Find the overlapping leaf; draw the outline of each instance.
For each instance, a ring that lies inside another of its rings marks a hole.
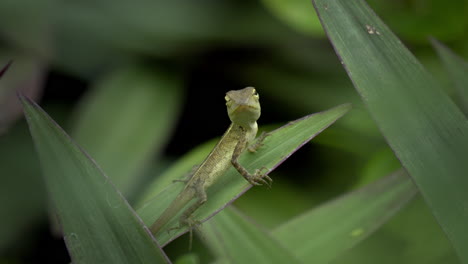
[[[36,148],[39,155],[48,192],[58,216],[73,263],[165,263],[166,261],[162,252],[146,227],[107,177],[101,171],[91,158],[87,156],[47,114],[31,101],[21,96],[25,113]]]
[[[313,2],[325,29],[347,72],[389,144],[420,190],[423,196],[464,263],[468,263],[468,230],[466,226],[468,219],[468,177],[466,177],[468,170],[466,159],[468,155],[468,123],[462,113],[444,92],[433,77],[402,44],[389,29],[362,0],[353,1],[341,0],[314,0]]]
[[[273,230],[273,236],[305,263],[327,263],[338,256],[346,250],[354,246],[382,225],[414,196],[416,192],[415,187],[404,171],[401,170],[364,187],[325,204],[317,208],[313,209]]]
[[[240,157],[240,162],[244,167],[250,171],[263,167],[272,170],[288,157],[296,150],[338,119],[350,110],[350,105],[342,105],[323,112],[307,116],[301,119],[294,121],[283,127],[274,131],[265,140],[263,146],[254,154],[250,153],[246,153]],[[211,216],[231,202],[238,196],[251,187],[242,177],[238,175],[234,168],[230,168],[222,178],[207,191],[208,201],[194,213],[193,218],[200,220],[205,220]],[[183,183],[175,183],[170,185],[152,199],[147,202],[137,211],[147,225],[152,224],[169,204],[177,195],[183,187]],[[184,228],[176,231],[168,232],[160,232],[157,237],[158,241],[164,245],[187,230]],[[178,226],[178,215],[167,224],[167,228]],[[181,163],[173,166],[187,166],[182,159]],[[180,179],[182,175],[177,175],[173,174],[174,179]],[[152,190],[148,190],[149,194],[154,192]]]

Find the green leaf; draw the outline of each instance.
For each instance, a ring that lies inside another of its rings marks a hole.
[[[0,224],[0,255],[4,255],[3,253],[9,248],[16,247],[15,242],[21,243],[23,236],[27,234],[47,216],[46,211],[46,195],[45,190],[41,176],[37,173],[40,169],[39,162],[30,136],[27,130],[27,126],[25,122],[20,122],[19,124],[10,128],[6,134],[0,136],[0,175],[1,180],[0,189]]]
[[[138,202],[135,207],[139,208],[160,193],[171,184],[175,180],[184,180],[186,176],[188,176],[191,171],[196,164],[200,164],[206,157],[216,144],[216,140],[212,140],[200,145],[189,152],[181,159],[177,163],[171,167],[161,175],[158,176],[146,189],[140,196]]]
[[[273,230],[273,236],[305,263],[327,263],[343,252],[357,244],[377,229],[391,217],[415,195],[417,190],[404,171],[399,171],[362,188],[309,211],[293,219]]]
[[[309,1],[305,0],[291,0],[287,1],[277,0],[263,0],[264,5],[269,8],[272,13],[292,27],[297,30],[301,32],[309,34],[315,36],[324,36],[323,30],[317,17],[315,16],[310,16],[311,12],[314,12],[313,8]]]
[[[174,263],[177,264],[199,264],[200,262],[199,258],[196,254],[192,253],[190,253],[178,258]]]
[[[415,182],[445,232],[453,244],[464,263],[468,263],[468,230],[465,225],[468,221],[468,176],[468,163],[465,159],[468,155],[468,123],[461,112],[445,93],[437,82],[402,44],[389,29],[362,0],[351,1],[343,0],[314,0],[314,4],[324,27],[356,88],[392,149]]]
[[[411,1],[391,1],[369,0],[368,3],[399,36],[406,41],[413,43],[417,43],[420,45],[427,45],[427,39],[429,35],[445,41],[451,41],[463,39],[468,25],[468,20],[466,14],[468,7],[468,2],[464,0],[454,0],[447,4],[443,1],[437,0]]]
[[[263,146],[255,154],[249,153],[244,153],[240,158],[240,162],[247,170],[252,171],[259,168],[264,167],[270,170],[274,169],[292,154],[296,150],[333,123],[350,110],[350,105],[342,105],[326,111],[308,116],[292,122],[287,125],[274,131],[265,140]],[[193,214],[194,219],[205,221],[227,205],[251,187],[238,173],[234,168],[230,168],[222,178],[207,191],[208,201]],[[152,199],[148,201],[137,211],[147,225],[151,225],[183,188],[183,183],[175,183],[170,185]],[[163,245],[168,243],[185,232],[188,228],[182,228],[178,230],[170,232],[160,232],[157,236],[158,242]],[[180,213],[170,221],[167,226],[168,228],[177,226]],[[175,176],[173,179],[180,179],[182,175],[171,174]],[[179,166],[178,163],[173,166]],[[185,164],[182,160],[181,164]]]
[[[229,260],[228,263],[300,263],[291,252],[286,249],[283,245],[276,240],[267,232],[232,207],[228,207],[204,224],[200,228],[206,241],[219,258]]]
[[[73,142],[71,138],[38,106],[25,97],[20,96],[36,149],[39,155],[48,192],[58,216],[73,263],[166,263],[164,256],[151,234],[126,201],[116,189],[107,176],[105,176],[89,156]]]
[[[368,263],[391,264],[413,264],[417,263],[446,264],[461,264],[453,248],[432,214],[420,195],[415,195],[417,196],[403,208],[389,221],[370,236],[360,243],[351,249],[344,252],[330,263],[337,264],[359,264]]]
[[[177,118],[180,101],[180,84],[175,76],[167,72],[141,66],[134,66],[114,71],[97,83],[81,106],[75,128],[72,134],[74,139],[87,150],[112,180],[118,189],[126,193],[134,189],[142,174],[142,170],[154,153],[158,151],[164,146]]]
[[[367,161],[365,165],[361,171],[359,179],[355,184],[355,186],[363,186],[377,179],[383,175],[387,175],[402,167],[399,161],[395,156],[392,150],[387,145],[385,147],[375,152]]]
[[[464,111],[465,115],[468,115],[468,63],[449,49],[439,42],[433,39],[432,42],[433,45],[436,49],[439,56],[443,62],[445,67],[448,72],[451,79],[456,89],[458,102],[460,103],[461,107]]]

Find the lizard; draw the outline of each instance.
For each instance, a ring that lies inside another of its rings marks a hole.
[[[228,169],[232,166],[252,185],[260,185],[265,184],[270,186],[272,179],[267,175],[261,173],[264,168],[258,169],[252,174],[247,171],[238,161],[239,156],[247,149],[251,152],[255,152],[262,144],[263,139],[268,135],[264,133],[255,141],[258,130],[257,120],[259,119],[261,112],[259,100],[259,95],[253,87],[249,87],[239,90],[234,90],[227,92],[225,97],[228,115],[231,121],[230,126],[210,153],[200,165],[196,167],[182,190],[150,227],[151,232],[155,235],[162,230],[164,226],[188,204],[194,199],[197,200],[185,210],[180,217],[179,222],[179,227],[170,229],[176,229],[184,226],[188,226],[191,234],[192,228],[199,223],[191,219],[192,214],[207,201],[207,197],[206,190],[218,180],[224,173]]]

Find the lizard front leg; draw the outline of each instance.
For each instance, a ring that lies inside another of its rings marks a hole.
[[[193,176],[197,170],[200,166],[201,165],[194,165],[188,173],[186,173],[182,178],[184,179],[178,179],[172,180],[173,183],[180,182],[184,183],[186,184]]]
[[[271,134],[264,131],[263,131],[260,136],[256,139],[254,143],[247,147],[248,151],[252,153],[255,153],[259,148],[263,146],[263,141],[264,141],[266,137],[270,135]]]
[[[250,174],[238,161],[238,159],[241,154],[245,148],[247,143],[245,137],[242,137],[237,144],[234,150],[233,154],[231,158],[231,163],[236,170],[250,183],[253,185],[260,185],[265,184],[269,186],[271,185],[272,179],[267,175],[262,174],[261,170],[265,169],[264,167],[261,169],[257,169],[254,174]]]

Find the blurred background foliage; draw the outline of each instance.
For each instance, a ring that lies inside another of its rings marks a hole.
[[[306,0],[277,1],[191,0],[162,1],[158,0],[114,1],[0,0],[0,66],[13,59],[13,64],[0,82],[0,201],[1,205],[0,230],[0,263],[68,263],[68,257],[61,238],[50,231],[47,202],[37,159],[15,93],[18,89],[40,103],[96,160],[130,201],[134,201],[147,183],[180,156],[203,142],[221,135],[229,123],[224,110],[224,92],[254,85],[261,95],[262,109],[261,125],[276,125],[347,102],[353,103],[354,109],[273,173],[275,183],[272,189],[254,188],[236,202],[237,206],[267,227],[273,227],[308,208],[386,175],[398,168],[399,164],[366,111],[321,28],[310,1]],[[468,1],[416,0],[368,0],[369,4],[429,70],[445,84],[449,94],[453,89],[428,39],[429,35],[443,42],[463,57],[468,57]],[[388,256],[383,263],[457,263],[452,249],[424,203],[418,198],[366,241],[336,261],[340,263],[382,263],[382,256]],[[169,251],[178,252],[177,244],[185,248],[186,243],[176,243],[167,247]]]

